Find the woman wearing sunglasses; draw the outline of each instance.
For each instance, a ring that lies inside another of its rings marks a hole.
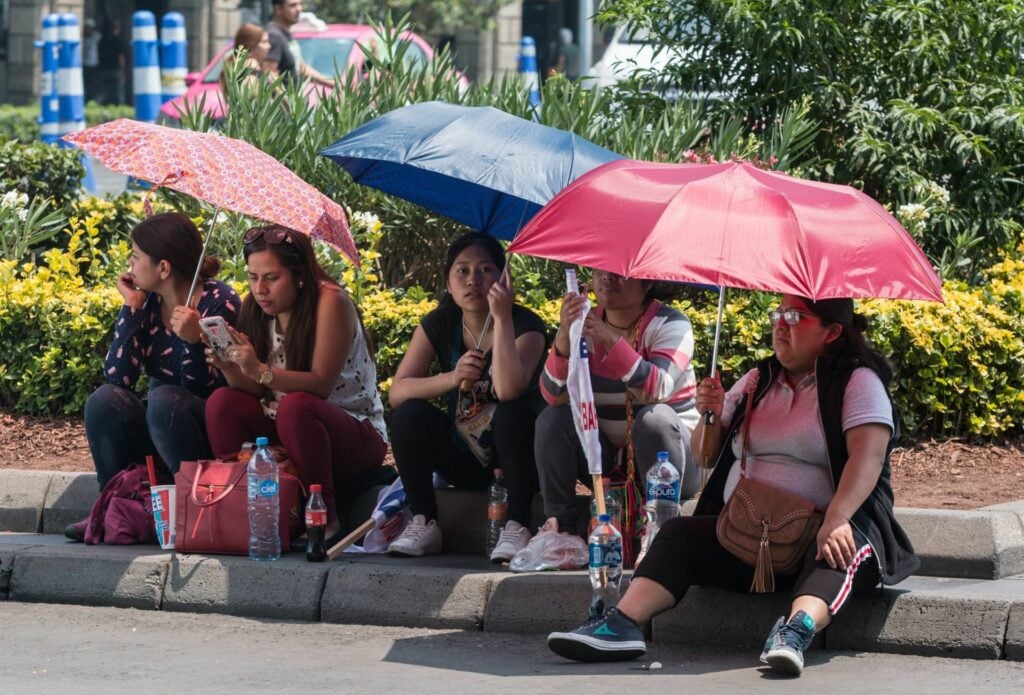
[[[280,226],[250,228],[243,240],[250,290],[243,302],[237,329],[230,332],[237,343],[226,350],[226,362],[207,348],[207,361],[222,371],[230,387],[217,390],[209,400],[206,417],[213,452],[220,457],[238,451],[243,443],[262,435],[284,447],[304,485],[321,484],[328,517],[325,533],[328,545],[334,545],[340,530],[335,501],[340,487],[360,474],[381,465],[386,451],[386,433],[372,350],[355,305],[346,292],[326,274],[315,258],[313,246],[307,236]]]
[[[147,455],[156,455],[165,468],[164,477],[176,473],[181,461],[209,457],[204,414],[205,398],[224,381],[219,373],[204,361],[198,320],[202,316],[222,316],[230,325],[236,322],[241,301],[233,288],[212,278],[220,267],[218,259],[202,256],[202,239],[191,219],[179,213],[160,213],[138,223],[131,231],[132,250],[127,271],[119,277],[116,286],[124,301],[114,325],[114,337],[104,363],[105,383],[88,397],[84,415],[86,432],[100,488],[131,463],[143,464]],[[84,540],[85,521],[69,525],[65,532],[70,539]],[[144,401],[132,390],[144,373],[148,379],[148,392]],[[185,302],[201,259],[200,282],[190,303]]]
[[[660,530],[616,609],[572,632],[550,634],[549,648],[570,659],[607,661],[640,657],[646,649],[640,625],[677,604],[694,583],[747,592],[751,587],[755,570],[730,554],[716,539],[716,518],[738,483],[744,446],[746,450],[746,475],[805,498],[824,511],[824,520],[798,572],[775,576],[775,588],[789,590],[793,598],[789,614],[780,618],[769,633],[760,661],[780,672],[794,676],[802,673],[805,649],[845,603],[851,593],[904,580],[920,564],[906,535],[894,519],[889,456],[896,434],[893,407],[886,388],[893,374],[884,357],[870,348],[862,334],[867,321],[853,311],[852,299],[812,300],[784,294],[777,309],[771,312],[773,356],[761,362],[726,393],[717,379],[705,379],[697,388],[697,410],[715,414],[715,424],[706,429],[703,421],[692,434],[694,447],[705,433],[717,443],[716,467],[699,499],[694,516],[672,519]],[[752,391],[752,410],[744,409]],[[748,411],[749,422],[739,427]]]

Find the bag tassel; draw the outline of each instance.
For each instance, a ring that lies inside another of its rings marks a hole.
[[[775,585],[774,572],[771,560],[769,533],[769,519],[765,518],[763,522],[763,533],[760,544],[750,591],[754,593],[771,593],[775,591]]]

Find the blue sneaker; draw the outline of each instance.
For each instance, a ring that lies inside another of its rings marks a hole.
[[[813,619],[803,611],[798,611],[789,622],[778,627],[777,631],[770,635],[763,654],[763,661],[775,670],[793,676],[801,675],[804,664],[803,653],[810,645],[813,640],[815,632],[815,624]]]
[[[767,655],[774,645],[775,639],[778,632],[785,623],[785,616],[780,616],[769,633],[759,659],[760,663],[767,665],[768,664]]]
[[[641,657],[647,652],[642,630],[636,623],[619,612],[616,608],[612,608],[603,615],[593,618],[580,627],[570,632],[555,632],[548,635],[547,646],[559,656],[576,661],[587,662],[608,662],[629,660]]]

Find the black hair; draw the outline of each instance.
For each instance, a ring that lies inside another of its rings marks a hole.
[[[500,274],[504,270],[506,263],[505,251],[498,240],[490,235],[478,232],[468,232],[455,239],[446,250],[444,266],[444,279],[446,284],[449,274],[457,258],[463,251],[472,246],[480,246],[497,267]],[[454,302],[450,294],[446,289],[439,303],[440,306],[447,306]]]
[[[889,386],[893,376],[893,370],[887,359],[869,344],[864,334],[868,325],[866,317],[854,311],[853,300],[849,298],[829,299],[814,301],[804,297],[800,297],[810,312],[819,318],[823,325],[839,324],[842,329],[840,336],[826,346],[827,354],[843,355],[857,359],[860,363],[876,372],[884,385]]]
[[[172,272],[179,281],[191,285],[199,261],[202,256],[203,242],[199,231],[190,218],[179,212],[167,212],[154,215],[139,222],[131,231],[131,240],[156,264],[165,259],[171,266]],[[211,255],[203,258],[200,277],[204,280],[214,277],[220,268],[220,261]]]

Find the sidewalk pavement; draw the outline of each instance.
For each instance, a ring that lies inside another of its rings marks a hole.
[[[58,536],[66,524],[84,517],[97,493],[94,475],[0,470],[0,599],[115,606],[326,622],[497,631],[539,636],[556,629],[572,629],[584,619],[590,591],[586,571],[515,574],[487,562],[482,553],[485,512],[484,494],[452,490],[439,491],[440,521],[447,554],[418,559],[398,559],[385,556],[347,555],[332,563],[307,563],[301,555],[286,555],[277,563],[254,563],[243,557],[175,554],[152,546],[83,546]],[[815,640],[818,648],[991,659],[1024,660],[1024,505],[1024,501],[973,511],[898,509],[897,514],[924,561],[920,574],[898,585],[852,599],[832,625]],[[758,648],[774,619],[788,610],[788,597],[744,595],[696,586],[678,607],[656,618],[650,627],[653,642]],[[373,501],[367,496],[353,515],[361,522]]]

